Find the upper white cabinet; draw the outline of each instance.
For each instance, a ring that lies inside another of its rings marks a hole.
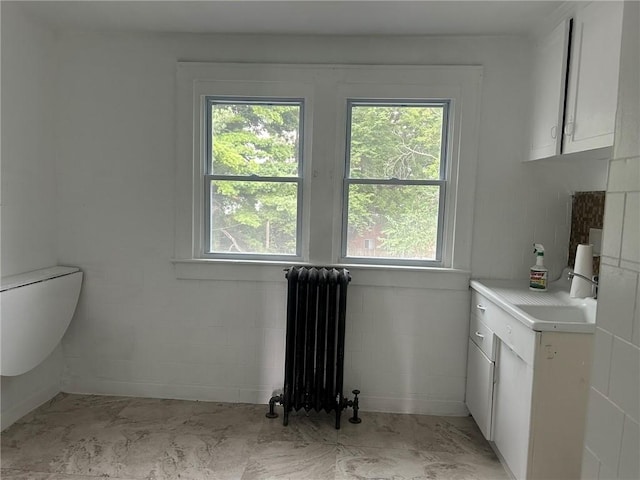
[[[533,48],[533,91],[529,159],[533,160],[565,154],[590,151],[602,157],[609,155],[608,149],[613,145],[617,98],[623,6],[623,2],[592,2],[574,12],[571,19],[564,19],[550,34],[540,37]]]
[[[570,153],[604,147],[613,146],[618,86],[623,7],[623,2],[594,2],[577,12],[574,20],[573,51],[574,57],[570,65],[563,152]]]
[[[550,157],[561,153],[563,119],[570,25],[569,20],[561,22],[551,34],[539,39],[534,46],[533,57],[533,100],[531,108],[532,121],[531,138],[531,143],[529,155],[530,160]]]

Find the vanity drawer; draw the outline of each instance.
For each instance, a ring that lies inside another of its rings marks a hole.
[[[482,433],[487,440],[492,440],[491,432],[492,422],[492,405],[494,390],[494,381],[495,363],[485,356],[478,346],[470,339],[468,345],[466,391],[465,400],[467,406]]]
[[[469,334],[470,338],[482,351],[490,360],[495,361],[495,336],[493,331],[473,312],[472,312],[470,320],[470,330]]]
[[[526,326],[519,320],[508,313],[493,302],[477,292],[472,290],[472,317],[475,315],[507,346],[512,350],[527,363],[532,365],[534,361],[535,349],[537,333]]]

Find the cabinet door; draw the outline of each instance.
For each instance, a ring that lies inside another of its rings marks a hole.
[[[561,154],[562,127],[564,107],[569,35],[569,21],[564,21],[548,36],[541,38],[534,47],[533,56],[533,97],[531,101],[531,116],[529,161]]]
[[[469,340],[467,370],[466,393],[466,403],[469,410],[484,436],[487,440],[491,440],[491,419],[493,395],[494,369],[494,362],[488,359],[473,341]]]
[[[574,20],[567,104],[563,144],[563,153],[571,153],[605,147],[609,147],[613,145],[618,85],[622,22],[623,2],[593,2],[577,12]]]
[[[493,441],[516,479],[525,479],[527,475],[530,441],[530,423],[532,400],[533,368],[518,356],[508,347],[504,343],[500,342],[496,364],[496,382],[494,386]]]

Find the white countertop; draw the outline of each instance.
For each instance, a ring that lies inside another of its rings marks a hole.
[[[528,281],[514,280],[474,279],[470,281],[471,288],[486,297],[529,328],[536,331],[548,331],[582,333],[593,333],[595,329],[595,321],[597,302],[594,298],[571,298],[569,294],[570,290],[570,282],[563,277],[559,281],[551,282],[546,292],[529,291]],[[566,307],[567,313],[576,313],[586,320],[583,321],[571,321],[568,314],[566,320],[562,318],[563,308],[551,309],[556,317],[554,321],[545,320],[524,311],[523,309],[544,311],[546,309],[537,307]]]
[[[75,267],[61,266],[53,266],[51,267],[10,276],[2,277],[1,282],[1,291],[5,291],[54,278],[71,274],[79,271],[79,268]]]

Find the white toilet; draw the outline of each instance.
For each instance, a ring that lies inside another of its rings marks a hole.
[[[55,266],[48,268],[2,278],[0,298],[0,376],[17,376],[32,370],[50,355],[59,343],[70,323],[77,305],[82,283],[83,273],[76,267]]]

